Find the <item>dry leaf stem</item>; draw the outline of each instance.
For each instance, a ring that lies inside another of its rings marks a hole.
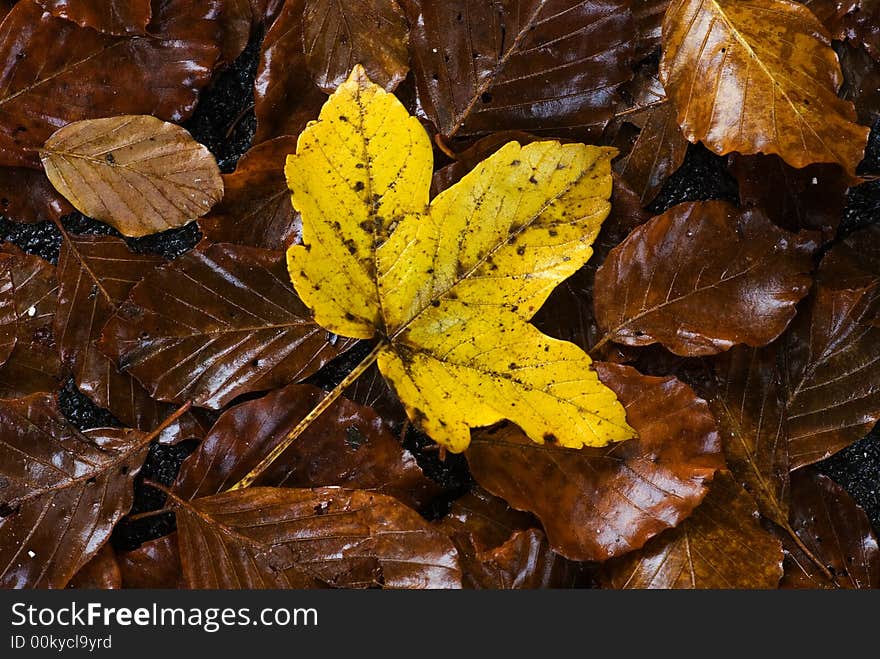
[[[292,429],[288,435],[243,478],[229,489],[229,491],[246,488],[254,483],[260,475],[274,463],[283,452],[324,412],[331,406],[348,387],[352,384],[375,362],[383,348],[387,345],[385,341],[380,341],[366,357],[332,390]]]

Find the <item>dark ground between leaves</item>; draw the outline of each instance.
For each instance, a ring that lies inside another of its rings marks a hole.
[[[194,116],[183,125],[215,154],[222,172],[232,172],[238,159],[248,148],[256,127],[252,92],[259,54],[259,39],[255,39],[238,59],[203,95]],[[668,180],[649,210],[659,214],[677,203],[721,198],[738,203],[737,183],[727,172],[724,160],[701,146],[690,146],[684,165]],[[867,437],[816,466],[844,487],[866,511],[876,532],[880,533],[880,429],[876,428]],[[451,455],[441,462],[428,437],[410,429],[404,443],[414,454],[427,475],[440,483],[448,494],[422,513],[429,517],[440,517],[453,499],[465,492],[472,481],[463,457]],[[195,441],[172,446],[154,445],[135,485],[133,514],[163,507],[165,496],[141,483],[145,477],[170,486],[183,460],[195,447]],[[50,222],[28,225],[11,223],[0,214],[0,239],[13,243],[28,252],[56,263],[61,241],[57,228]],[[880,220],[880,180],[852,189],[841,227],[842,236]],[[194,222],[186,227],[139,239],[125,239],[133,251],[157,253],[171,259],[192,248],[202,237]],[[175,530],[173,515],[166,514],[117,525],[112,538],[114,547],[125,551]],[[64,414],[81,429],[121,424],[77,391],[71,380],[61,392],[60,401]],[[358,346],[328,365],[310,381],[323,387],[332,387],[364,357],[369,348]],[[120,235],[110,227],[76,213],[63,219],[65,227],[73,233]],[[874,127],[860,174],[880,174],[880,123]]]

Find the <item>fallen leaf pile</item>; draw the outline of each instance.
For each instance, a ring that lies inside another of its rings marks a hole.
[[[136,0],[20,0],[0,5],[0,305],[0,585],[7,588],[879,588],[880,560],[876,528],[854,497],[815,465],[865,438],[880,418],[880,224],[845,219],[858,203],[877,210],[878,141],[869,128],[880,119],[880,5],[872,0],[540,0],[472,3],[461,0]],[[242,110],[224,108],[227,133],[209,141],[196,128],[217,89],[248,60],[257,66]],[[697,161],[719,194],[675,193]],[[230,162],[216,157],[241,129],[252,139]],[[22,237],[41,231],[54,237],[49,248]],[[196,235],[180,250],[160,246]]]

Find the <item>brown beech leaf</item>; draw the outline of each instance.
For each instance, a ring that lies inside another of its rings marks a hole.
[[[733,476],[753,497],[763,515],[783,528],[788,528],[789,508],[789,482],[788,447],[785,429],[785,410],[776,350],[771,348],[759,349],[738,346],[715,359],[715,387],[709,402],[719,424],[728,466]]]
[[[17,340],[18,318],[15,302],[14,290],[10,259],[0,259],[0,368],[6,362],[13,352]]]
[[[630,67],[636,32],[629,1],[603,0],[588,3],[581,0],[513,0],[501,3],[474,3],[463,0],[406,0],[403,4],[411,25],[412,62],[424,110],[445,137],[481,134],[506,128],[555,133],[576,128],[580,133],[599,132],[613,113],[617,88],[633,76]]]
[[[177,534],[171,534],[145,543],[135,550],[120,553],[118,559],[124,588],[142,588],[171,589],[178,588],[182,577],[177,538]]]
[[[820,282],[810,303],[799,314],[787,335],[783,351],[785,384],[787,400],[787,420],[790,468],[795,469],[823,459],[863,437],[880,418],[880,361],[877,356],[877,347],[880,340],[880,270],[867,270],[864,283],[855,280],[832,282],[836,264],[843,260],[849,270],[866,253],[880,254],[880,230],[868,229],[855,234],[827,254],[818,275]]]
[[[257,126],[254,144],[285,135],[298,136],[309,121],[316,118],[327,97],[314,83],[308,71],[304,46],[303,14],[306,0],[288,0],[263,40],[261,56],[255,82],[254,95]]]
[[[207,238],[214,242],[226,242],[270,249],[285,249],[301,236],[301,222],[290,201],[290,194],[284,175],[284,168],[287,155],[296,151],[296,141],[293,137],[283,136],[257,145],[244,154],[238,162],[235,173],[223,175],[224,196],[221,202],[215,206],[209,215],[199,220],[199,226]]]
[[[151,0],[37,0],[37,4],[54,16],[72,21],[83,27],[91,28],[103,33],[115,35],[144,35],[152,16]]]
[[[72,370],[77,387],[99,406],[110,411],[126,426],[146,431],[152,430],[174,410],[173,406],[153,400],[145,389],[130,375],[119,371],[111,360],[97,349],[102,329],[128,295],[133,286],[164,261],[160,257],[132,253],[122,239],[106,236],[80,236],[64,235],[58,261],[58,310],[55,316],[54,333],[63,360]],[[160,441],[165,443],[202,435],[205,429],[191,412],[178,419],[161,433]]]
[[[0,369],[0,398],[16,398],[34,393],[54,391],[61,385],[61,365],[52,330],[57,304],[57,290],[58,286],[53,267],[41,258],[26,254],[10,244],[4,244],[0,251],[0,271],[9,273],[12,281],[12,297],[16,318],[16,341],[11,353]]]
[[[728,473],[722,472],[714,479],[707,497],[688,519],[678,526],[660,535],[641,549],[605,564],[601,581],[607,586],[616,589],[714,589],[721,588],[775,589],[782,575],[783,550],[780,542],[761,527],[753,501]]]
[[[594,364],[602,382],[612,389],[626,408],[628,422],[638,431],[640,439],[621,442],[606,448],[569,449],[532,443],[513,425],[476,433],[466,456],[473,475],[482,486],[519,509],[533,511],[543,523],[553,549],[569,559],[600,561],[639,548],[653,536],[680,523],[699,504],[715,471],[724,467],[717,427],[705,401],[697,397],[691,388],[672,377],[647,377],[630,367],[598,362]]]
[[[336,0],[305,0],[302,16],[306,61],[315,84],[329,94],[345,81],[355,65],[361,64],[372,81],[390,91],[396,88],[408,72],[408,29],[405,16],[395,0],[349,0],[343,3]]]
[[[638,39],[635,59],[640,60],[649,55],[660,46],[662,35],[662,21],[671,0],[633,0],[632,9],[638,35]]]
[[[507,541],[495,548],[479,552],[476,557],[478,565],[469,575],[464,573],[465,566],[463,564],[463,579],[469,579],[473,587],[485,589],[522,589],[571,588],[589,583],[583,567],[556,554],[551,548],[544,533],[539,529],[531,528],[526,530],[515,531]]]
[[[860,122],[872,126],[880,116],[880,65],[865,50],[844,44],[840,49],[840,60],[846,82],[842,90],[842,97],[854,102]]]
[[[852,178],[864,152],[869,129],[855,124],[854,105],[836,96],[843,79],[836,54],[831,47],[829,36],[812,13],[801,4],[788,0],[675,0],[669,7],[663,23],[663,53],[660,65],[661,79],[677,109],[679,123],[690,142],[702,141],[719,155],[731,152],[777,154],[797,169],[813,163],[838,163]]]
[[[805,0],[804,4],[811,10],[827,29],[835,40],[847,40],[859,47],[864,48],[871,53],[874,58],[880,61],[880,3],[875,0]]]
[[[110,544],[106,542],[90,561],[83,566],[74,576],[68,584],[67,588],[84,589],[99,589],[106,590],[122,588],[122,578],[119,564],[115,552]]]
[[[0,585],[7,588],[40,587],[62,588],[98,551],[108,539],[115,523],[129,510],[132,502],[132,482],[147,455],[149,436],[136,431],[114,428],[97,429],[82,433],[68,423],[57,407],[54,397],[48,394],[36,394],[30,397],[0,402],[0,510],[4,511],[0,524]]]
[[[831,582],[795,547],[790,547],[784,564],[785,570],[782,587],[795,588],[880,588],[880,550],[877,539],[867,516],[845,490],[829,478],[809,469],[802,469],[792,474],[792,509],[791,524],[800,539],[831,573],[835,581]]]
[[[118,367],[138,379],[155,399],[181,404],[191,399],[196,405],[219,409],[243,393],[267,390],[307,377],[350,346],[353,341],[335,337],[316,325],[292,288],[283,253],[243,246],[216,244],[197,249],[152,272],[132,289],[129,300],[107,323],[99,347],[117,362]]]
[[[779,337],[795,313],[795,305],[809,291],[812,257],[818,244],[807,234],[795,235],[773,226],[761,212],[751,209],[740,211],[724,201],[682,203],[634,230],[621,245],[613,249],[595,276],[595,306],[597,321],[606,333],[603,342],[610,340],[627,345],[642,346],[658,342],[676,354],[684,356],[710,355],[723,351],[738,343],[761,346]]]
[[[302,588],[327,586],[349,588],[382,586],[388,588],[456,588],[462,585],[456,550],[449,539],[410,509],[392,497],[365,491],[334,488],[298,489],[251,487],[188,502],[177,501],[178,536],[185,584],[190,588]]]
[[[17,222],[32,223],[58,219],[74,210],[68,201],[56,191],[43,172],[22,168],[10,168],[2,167],[0,171],[0,213]]]
[[[667,178],[679,168],[684,161],[688,143],[682,134],[677,122],[674,109],[670,102],[666,101],[646,111],[640,133],[628,155],[616,164],[615,170],[638,194],[642,205],[647,206],[657,195]]]
[[[738,182],[741,204],[748,208],[757,208],[764,212],[775,224],[790,231],[811,230],[819,231],[825,240],[833,239],[842,218],[846,203],[847,179],[842,169],[836,165],[818,164],[795,170],[776,155],[743,156],[735,154],[730,157],[730,170]]]
[[[580,565],[564,558],[552,551],[543,532],[537,528],[538,522],[532,515],[513,509],[503,500],[477,487],[469,493],[453,502],[450,512],[438,523],[438,527],[448,534],[458,550],[464,587],[474,589],[494,589],[570,587],[584,583],[584,575]]]
[[[31,0],[24,0],[16,5],[0,26],[0,61],[9,63],[0,74],[0,165],[39,167],[38,150],[56,129],[71,122],[116,114],[149,114],[172,121],[182,121],[192,112],[200,89],[209,82],[218,54],[217,46],[196,41],[153,37],[123,37],[107,35],[52,16]]]
[[[51,183],[83,214],[109,224],[127,236],[139,237],[177,227],[205,214],[223,197],[223,182],[215,158],[206,147],[194,141],[188,132],[180,127],[143,114],[73,122],[55,132],[46,142],[41,152],[41,159]]]
[[[370,409],[339,398],[327,411],[320,415],[294,443],[256,481],[258,485],[292,487],[342,486],[352,489],[372,490],[393,496],[414,507],[422,506],[438,493],[438,488],[424,476],[413,455],[404,449],[379,416]],[[217,494],[230,488],[245,476],[282,441],[325,395],[319,388],[309,385],[289,385],[262,398],[235,406],[221,416],[196,450],[185,460],[173,488],[179,497],[190,499]]]

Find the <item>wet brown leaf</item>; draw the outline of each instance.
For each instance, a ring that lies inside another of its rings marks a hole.
[[[91,28],[103,33],[115,35],[144,35],[152,16],[151,0],[37,0],[37,4],[54,16],[72,21],[83,27]]]
[[[32,223],[58,219],[74,210],[68,201],[55,190],[43,172],[22,168],[5,168],[0,168],[0,213],[17,222]]]
[[[0,473],[2,480],[0,491],[0,508],[3,512],[0,529],[0,585],[7,588],[39,587],[62,588],[97,552],[108,539],[114,525],[130,508],[132,501],[132,482],[147,455],[148,437],[136,431],[113,428],[97,429],[82,433],[69,424],[59,411],[51,394],[37,394],[17,400],[0,401]]]
[[[796,547],[787,547],[784,577],[781,586],[789,588],[880,588],[880,550],[876,536],[866,515],[845,490],[829,478],[809,469],[796,471],[792,476],[792,512],[791,523],[801,540],[823,563],[835,579],[832,583]]]
[[[876,270],[866,272],[863,283],[856,280],[831,282],[835,263],[842,258],[848,268],[853,268],[860,254],[878,249],[880,231],[868,230],[851,235],[850,240],[831,250],[825,258],[819,272],[820,283],[809,304],[803,308],[786,337],[783,354],[785,365],[784,375],[787,399],[787,416],[790,468],[795,469],[823,459],[863,437],[880,417],[880,361],[877,357],[877,346],[880,339],[880,278]]]
[[[115,552],[108,542],[102,546],[95,556],[78,571],[68,584],[67,588],[112,590],[122,588],[122,576]]]
[[[705,500],[681,525],[660,535],[641,549],[606,564],[602,577],[604,585],[617,589],[712,589],[716,588],[769,589],[776,588],[782,574],[783,551],[780,542],[760,526],[754,502],[729,474],[720,473],[715,479]]]
[[[840,49],[840,60],[846,82],[842,90],[842,97],[854,102],[860,122],[867,125],[873,125],[880,116],[880,65],[865,50],[844,44]]]
[[[668,177],[678,169],[684,161],[688,145],[678,125],[673,106],[667,101],[645,111],[641,131],[629,154],[615,166],[615,170],[638,194],[642,205],[647,206],[653,201]]]
[[[370,492],[335,488],[285,489],[256,487],[197,499],[188,504],[178,503],[177,512],[179,543],[185,583],[190,588],[342,587],[348,588],[381,586],[387,588],[456,588],[462,585],[456,550],[447,537],[394,498]]]
[[[589,583],[583,566],[568,560],[555,553],[551,548],[544,533],[539,529],[532,528],[524,531],[515,531],[507,541],[498,547],[477,553],[479,569],[463,577],[472,581],[477,588],[490,589],[524,589],[569,588],[585,585]]]
[[[633,0],[632,9],[638,35],[638,39],[635,59],[640,60],[649,55],[661,45],[663,17],[671,0]]]
[[[630,66],[637,32],[628,1],[604,0],[589,3],[578,0],[514,0],[498,3],[471,3],[464,0],[406,0],[403,4],[411,25],[412,63],[425,112],[444,136],[465,136],[506,129],[526,130],[540,133],[576,130],[582,134],[600,131],[613,112],[617,87],[633,76]]]
[[[738,346],[715,359],[715,392],[709,401],[720,427],[727,464],[733,476],[754,498],[762,515],[784,528],[788,528],[789,508],[789,481],[788,446],[785,428],[785,405],[777,362],[777,352],[774,348],[756,349]]]
[[[120,553],[118,559],[124,588],[144,588],[167,589],[178,588],[182,577],[177,538],[177,534],[172,534],[146,542],[136,550]]]
[[[301,237],[301,222],[290,201],[290,194],[284,175],[284,167],[287,155],[296,151],[296,139],[286,136],[264,142],[250,149],[239,161],[234,173],[223,175],[224,195],[222,200],[209,215],[199,220],[199,226],[207,238],[214,242],[227,242],[271,249],[284,249]]]
[[[391,389],[375,363],[357,379],[343,394],[347,398],[353,402],[371,408],[387,423],[396,430],[400,429],[408,420],[405,410],[397,397]]]
[[[327,97],[313,82],[309,74],[304,47],[303,14],[306,0],[288,0],[263,40],[261,56],[256,78],[254,92],[257,127],[254,139],[255,144],[283,135],[298,136],[309,121],[316,118]]]
[[[106,325],[99,348],[114,359],[120,369],[136,377],[156,399],[181,404],[191,399],[196,405],[219,409],[243,393],[267,390],[307,377],[351,345],[351,341],[332,336],[313,322],[292,288],[282,253],[220,243],[195,250],[153,272],[132,289],[129,299]]]
[[[597,272],[595,286],[596,317],[605,334],[603,341],[610,340],[627,345],[641,346],[659,342],[674,353],[684,356],[709,355],[723,351],[738,343],[760,347],[779,336],[795,314],[795,305],[809,290],[812,257],[818,244],[808,234],[794,235],[772,225],[758,210],[739,211],[724,201],[682,203],[634,230],[621,245],[614,249]]]
[[[835,40],[849,40],[858,47],[867,49],[876,60],[880,61],[880,3],[875,0],[805,0],[805,3],[831,34]]]
[[[302,18],[306,61],[315,84],[329,94],[345,81],[356,64],[361,64],[372,81],[391,92],[404,79],[409,69],[408,42],[408,29],[405,16],[395,0],[349,0],[343,3],[336,0],[305,0]]]
[[[339,398],[281,455],[256,483],[263,486],[297,487],[343,486],[349,488],[375,491],[395,497],[414,508],[426,505],[439,489],[424,476],[413,455],[404,449],[380,417],[370,409]],[[184,462],[174,487],[178,496],[189,499],[217,494],[232,487],[278,445],[326,394],[312,385],[289,385],[262,398],[235,406],[221,416],[200,445]]]
[[[777,156],[742,156],[735,153],[730,159],[730,169],[738,183],[741,204],[746,208],[759,208],[778,226],[794,232],[806,229],[820,232],[825,240],[831,240],[835,235],[846,204],[847,179],[840,166],[820,164],[808,166],[802,169],[794,169]]]
[[[61,385],[61,365],[52,330],[57,304],[57,284],[54,269],[50,264],[38,257],[26,254],[10,244],[4,244],[0,250],[0,270],[10,274],[12,282],[12,297],[16,318],[16,341],[11,353],[0,369],[0,398],[16,398],[34,393],[54,391]]]
[[[678,121],[690,142],[702,141],[719,155],[731,152],[776,154],[798,169],[813,163],[838,163],[852,178],[863,155],[869,130],[854,123],[856,118],[852,104],[836,97],[843,78],[827,33],[809,10],[790,0],[675,0],[666,13],[663,26],[663,54],[660,65],[661,80],[678,110]]]
[[[73,122],[51,135],[40,152],[43,165],[52,184],[83,214],[109,224],[125,235],[138,237],[178,227],[208,212],[223,196],[223,182],[215,158],[206,147],[194,141],[188,132],[180,127],[143,114]]]
[[[193,111],[199,90],[209,81],[219,52],[215,45],[185,40],[174,40],[151,37],[123,37],[106,35],[51,16],[30,0],[24,0],[16,5],[0,26],[0,61],[7,63],[0,76],[0,165],[39,167],[38,150],[56,129],[71,122],[117,114],[148,114],[171,121],[182,121]]]
[[[78,388],[99,406],[110,411],[126,426],[146,431],[152,430],[174,410],[173,406],[153,400],[145,389],[131,376],[118,370],[112,361],[97,348],[102,329],[128,295],[133,286],[164,262],[160,257],[132,253],[121,239],[107,236],[86,236],[64,235],[58,265],[58,308],[54,322],[54,333],[63,360],[71,370]],[[161,434],[160,442],[172,442],[203,434],[205,429],[191,412],[176,421]]]
[[[0,259],[0,368],[6,362],[13,352],[17,339],[18,324],[17,320],[18,316],[16,311],[12,273],[10,269],[10,259]]]
[[[587,448],[576,450],[532,443],[513,425],[476,433],[466,455],[473,474],[481,485],[519,509],[533,511],[542,522],[554,550],[571,559],[599,561],[637,549],[655,535],[680,523],[702,501],[713,473],[724,466],[716,424],[706,404],[688,386],[671,377],[663,378],[644,376],[627,366],[599,363],[594,364],[602,382],[614,390],[626,409],[628,422],[639,432],[640,439],[624,441],[602,449]]]

